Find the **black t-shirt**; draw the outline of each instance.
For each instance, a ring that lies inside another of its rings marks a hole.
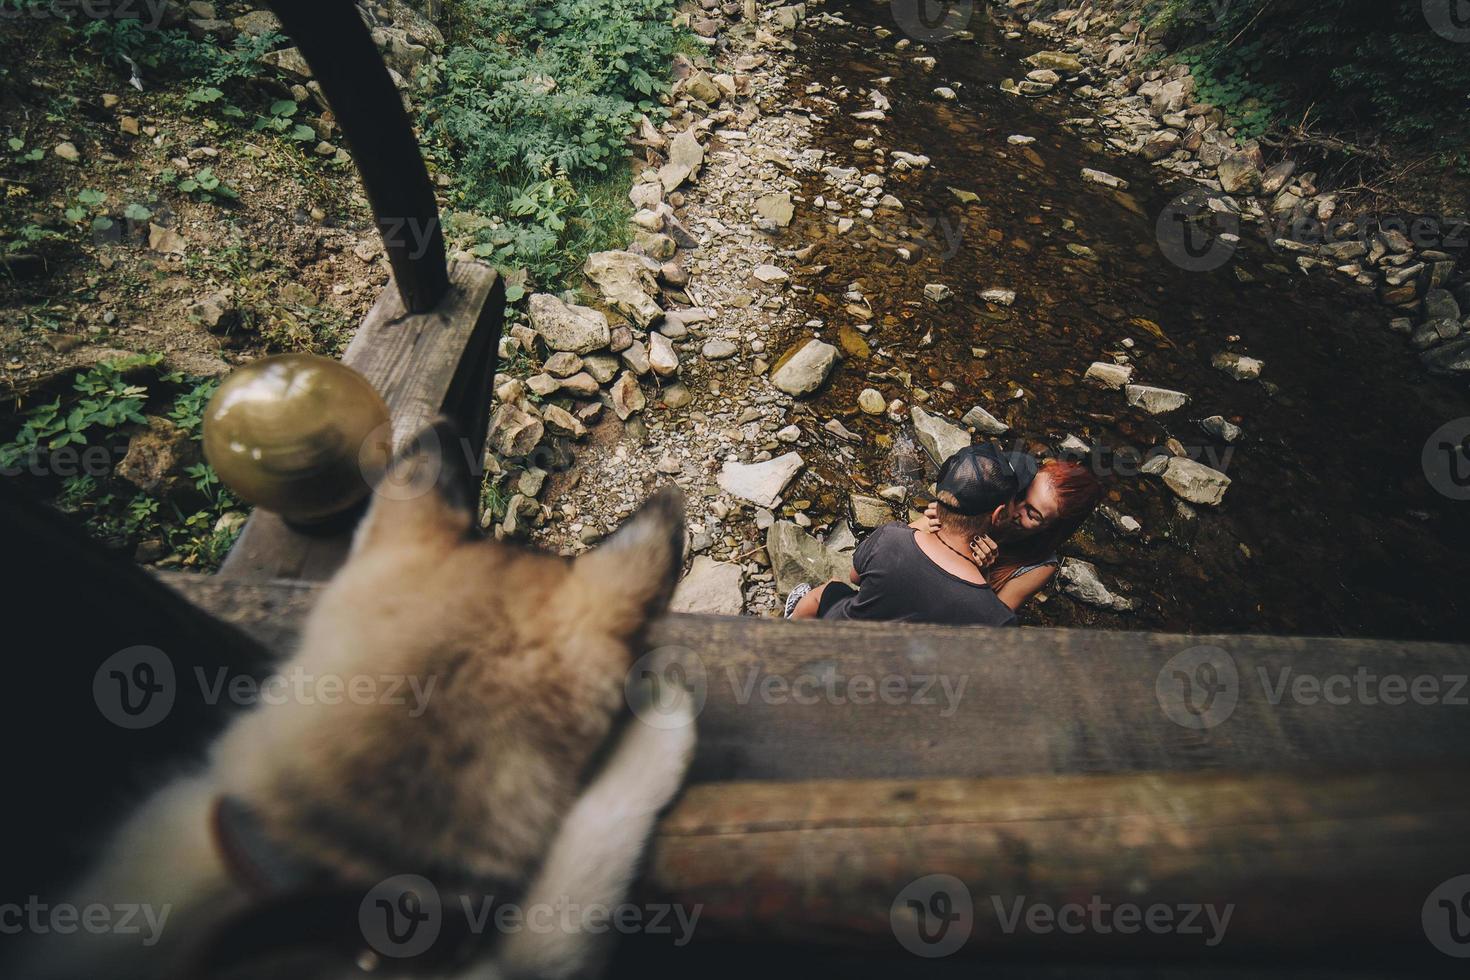
[[[951,625],[1015,626],[1018,622],[1016,615],[999,600],[990,586],[971,583],[941,568],[918,547],[913,529],[898,521],[879,527],[858,546],[853,562],[861,583],[857,593],[838,600],[823,612],[823,618],[876,621],[894,621]]]

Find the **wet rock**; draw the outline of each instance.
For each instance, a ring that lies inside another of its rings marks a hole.
[[[626,421],[634,414],[643,410],[646,406],[646,398],[635,375],[628,371],[624,371],[609,391],[614,411],[620,420]]]
[[[1093,381],[1107,388],[1116,389],[1123,388],[1131,382],[1134,371],[1133,365],[1122,365],[1109,362],[1094,362],[1090,366],[1084,376],[1086,380]]]
[[[1216,415],[1201,420],[1200,425],[1205,432],[1228,443],[1232,443],[1238,440],[1243,433],[1242,429],[1229,421],[1222,416]]]
[[[1057,575],[1058,584],[1062,592],[1083,603],[1112,612],[1131,612],[1138,606],[1134,600],[1114,593],[1101,581],[1095,566],[1090,563],[1071,558],[1064,558]]]
[[[870,496],[855,493],[850,495],[850,504],[854,524],[859,528],[872,529],[890,522],[893,518],[889,505],[886,501]]]
[[[963,416],[961,420],[964,425],[974,429],[980,434],[994,436],[1002,435],[1009,431],[1009,426],[997,418],[980,406],[974,406]]]
[[[972,443],[970,433],[939,416],[928,413],[917,405],[909,411],[918,441],[937,465],[941,464],[956,452]]]
[[[795,397],[807,395],[819,388],[831,372],[837,360],[837,348],[820,340],[810,339],[771,374],[770,381],[780,390]]]
[[[1470,375],[1470,338],[1462,338],[1442,345],[1421,355],[1421,361],[1431,374],[1442,376],[1451,376]]]
[[[758,506],[770,508],[776,506],[787,485],[793,480],[804,464],[801,456],[793,451],[764,462],[747,464],[732,460],[725,461],[717,478],[719,486],[732,495],[751,502]]]
[[[852,567],[851,552],[827,547],[791,521],[775,521],[767,531],[766,549],[777,588],[783,595],[802,582],[818,585],[833,580],[847,581]]]
[[[931,283],[925,285],[923,290],[925,298],[931,302],[940,303],[947,301],[952,298],[952,291],[948,286],[941,284],[935,284]]]
[[[1105,172],[1089,168],[1083,168],[1081,172],[1083,180],[1114,189],[1127,190],[1130,185],[1128,181]]]
[[[945,101],[953,101],[957,99],[957,93],[953,88],[945,86],[940,86],[933,89],[933,94]]]
[[[150,417],[147,428],[131,437],[126,454],[115,469],[116,475],[146,493],[161,495],[171,494],[192,484],[186,470],[200,461],[200,444],[186,431],[167,419]]]
[[[794,217],[794,205],[789,192],[769,193],[757,199],[755,203],[756,212],[762,217],[780,227],[786,227],[790,225]]]
[[[1458,320],[1451,318],[1443,318],[1426,322],[1414,330],[1410,338],[1410,344],[1416,350],[1426,350],[1445,341],[1453,340],[1461,334],[1462,328]]]
[[[613,308],[633,320],[638,326],[646,328],[664,314],[652,297],[657,289],[655,274],[659,266],[634,253],[623,251],[605,251],[591,254],[584,265],[585,275],[599,290],[605,301]]]
[[[1259,377],[1264,366],[1263,361],[1234,352],[1226,351],[1215,354],[1211,361],[1213,367],[1224,372],[1238,381],[1253,380]]]
[[[499,454],[506,457],[518,457],[527,455],[533,451],[544,435],[544,426],[541,420],[511,404],[502,404],[496,410],[489,423],[489,445]]]
[[[690,571],[678,585],[670,603],[670,611],[677,612],[710,615],[739,616],[744,610],[744,571],[741,565],[727,562],[718,562],[704,555],[697,555],[693,560]]]
[[[981,294],[981,299],[986,302],[1001,306],[1008,307],[1012,306],[1016,300],[1017,294],[1015,290],[1000,288],[985,289]]]
[[[577,354],[591,353],[607,347],[611,339],[610,328],[606,315],[596,309],[566,303],[552,294],[534,294],[529,300],[529,312],[531,327],[552,350]]]
[[[1225,193],[1233,195],[1259,193],[1262,188],[1262,174],[1256,163],[1249,153],[1237,152],[1227,156],[1218,166],[1218,176]]]
[[[1181,457],[1171,457],[1162,475],[1166,485],[1181,498],[1193,504],[1216,506],[1220,504],[1232,481],[1222,473],[1196,461]]]
[[[1125,396],[1128,404],[1134,407],[1140,408],[1154,415],[1166,414],[1184,407],[1189,402],[1189,396],[1185,393],[1153,386],[1129,384],[1125,386]]]

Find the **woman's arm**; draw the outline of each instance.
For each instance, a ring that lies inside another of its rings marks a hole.
[[[1057,565],[1047,565],[1008,580],[996,594],[998,598],[1015,613],[1049,582],[1057,570]]]

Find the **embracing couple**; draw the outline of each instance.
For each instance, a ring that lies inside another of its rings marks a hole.
[[[921,519],[908,526],[896,521],[875,529],[856,550],[850,584],[836,581],[814,587],[805,583],[793,590],[786,603],[787,617],[912,622],[957,625],[1017,625],[1016,611],[1047,584],[1059,566],[1058,548],[1085,522],[1102,498],[1102,485],[1082,464],[1052,459],[1040,464],[1029,455],[982,444],[964,448],[943,462],[936,485],[936,498]]]

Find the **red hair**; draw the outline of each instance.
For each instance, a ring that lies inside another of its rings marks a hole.
[[[1088,468],[1077,462],[1057,460],[1045,460],[1034,480],[1048,479],[1056,495],[1058,506],[1058,515],[1053,525],[1023,539],[1001,545],[996,563],[986,573],[987,582],[997,591],[1022,568],[1044,562],[1056,554],[1061,545],[1074,534],[1091,515],[1103,496],[1103,485]]]

